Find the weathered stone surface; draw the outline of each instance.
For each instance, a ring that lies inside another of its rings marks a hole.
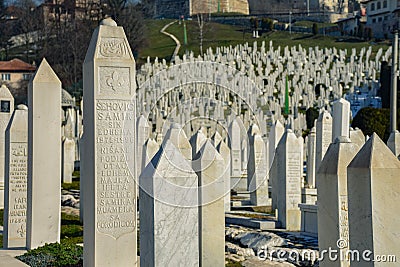
[[[199,237],[198,186],[198,178],[187,160],[171,141],[167,140],[153,158],[151,162],[147,165],[139,179],[140,183],[139,203],[140,207],[140,246],[141,250],[140,263],[141,266],[199,266]]]
[[[375,132],[361,149],[348,166],[347,173],[348,198],[349,238],[351,250],[365,251],[368,250],[372,252],[367,256],[372,260],[374,256],[391,255],[395,255],[396,259],[399,259],[400,255],[399,237],[400,233],[399,227],[400,223],[400,217],[395,215],[400,213],[399,205],[400,197],[399,189],[400,187],[400,162],[391,152]],[[351,262],[351,266],[385,266],[396,265],[397,263],[366,261],[366,258],[359,261],[355,261]]]

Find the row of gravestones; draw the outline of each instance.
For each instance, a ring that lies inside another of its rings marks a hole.
[[[62,135],[62,156],[61,160],[62,164],[62,181],[68,183],[72,182],[72,174],[74,170],[75,161],[79,160],[79,148],[78,146],[79,134],[82,130],[79,111],[69,106],[67,108],[64,101],[62,101],[63,111],[62,109],[60,120],[60,127]],[[14,99],[9,90],[4,84],[0,88],[0,104],[1,108],[0,115],[0,208],[4,208],[5,178],[5,157],[6,153],[5,148],[5,134],[14,110]],[[63,94],[68,94],[65,90],[61,90]]]
[[[84,122],[85,130],[82,140],[82,194],[84,225],[84,261],[87,266],[134,265],[136,261],[136,217],[135,152],[135,134],[134,61],[122,29],[116,26],[113,21],[107,20],[95,32],[84,64],[85,82]],[[201,137],[201,131],[193,138],[191,146],[180,126],[172,124],[159,150],[153,146],[150,159],[140,177],[140,208],[141,260],[144,266],[166,266],[193,265],[224,262],[224,201],[222,197],[227,192],[228,162],[231,156],[231,171],[235,170],[234,163],[237,159],[234,140],[230,140],[231,151],[216,135],[211,141]],[[61,84],[49,65],[43,61],[29,87],[29,114],[23,106],[16,110],[7,133],[10,138],[6,147],[6,165],[17,169],[8,173],[19,181],[25,164],[27,172],[27,198],[9,195],[13,193],[23,193],[18,188],[22,183],[15,182],[16,191],[9,190],[6,200],[8,208],[6,214],[24,216],[24,212],[18,213],[18,209],[26,208],[26,236],[25,247],[30,248],[59,240],[60,208],[60,180],[53,177],[61,172],[61,133],[59,125],[60,96]],[[278,218],[284,228],[299,230],[299,212],[298,205],[301,201],[301,184],[303,153],[303,141],[288,128],[280,139],[279,134],[270,134],[270,140],[276,140],[276,152],[270,161],[266,160],[266,150],[270,151],[257,126],[252,125],[248,132],[250,143],[250,155],[247,168],[248,172],[247,186],[252,193],[251,198],[254,205],[260,205],[268,195],[267,168],[257,168],[257,162],[271,165],[272,204],[278,209]],[[399,172],[397,160],[383,144],[384,150],[377,136],[372,136],[363,149],[363,158],[357,162],[372,164],[372,161],[380,163],[378,175],[383,173],[395,178]],[[330,147],[338,146],[342,139],[348,144],[349,125],[346,101],[339,100],[333,110],[334,117],[332,135],[340,139]],[[377,194],[369,187],[371,201],[379,206],[396,199],[396,179],[385,185],[379,184]],[[7,218],[7,222],[17,222],[21,225],[6,225],[5,230],[15,228],[15,233],[24,232],[23,223],[17,218],[13,221]],[[386,189],[393,189],[392,198],[378,203],[376,199]],[[367,192],[353,184],[349,189],[366,196]],[[390,214],[378,211],[379,219],[385,221],[391,218]],[[24,126],[24,134],[12,133],[18,125]],[[330,157],[326,156],[320,165],[332,166]],[[45,98],[52,102],[45,109],[41,104],[41,99]],[[366,214],[354,208],[356,216],[352,219],[349,214],[349,221]],[[356,197],[349,201],[349,207],[360,204]],[[383,157],[389,162],[390,169],[378,161]],[[150,143],[155,141],[149,139],[145,148],[147,154]],[[320,167],[321,177],[329,172]],[[372,175],[366,172],[364,179],[371,179]],[[316,178],[318,187],[323,178]],[[373,240],[369,247],[373,249],[376,245]],[[325,231],[320,231],[320,237],[326,235]],[[389,241],[394,243],[393,236],[389,236]],[[372,230],[380,225],[370,225]],[[364,169],[372,170],[371,164]],[[275,125],[280,128],[278,120]]]

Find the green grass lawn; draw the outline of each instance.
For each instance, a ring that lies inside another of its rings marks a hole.
[[[252,45],[254,41],[260,42],[265,41],[268,48],[270,40],[274,43],[274,47],[297,46],[301,44],[303,48],[313,47],[317,46],[321,48],[330,48],[335,47],[339,49],[348,49],[348,56],[352,48],[360,49],[372,45],[373,49],[372,58],[380,47],[387,49],[391,42],[386,42],[375,44],[375,43],[363,41],[352,38],[340,38],[328,36],[296,33],[289,34],[288,32],[277,31],[265,33],[262,33],[261,38],[257,39],[252,38],[252,34],[249,29],[244,29],[240,26],[225,25],[211,22],[205,25],[203,49],[204,53],[208,47],[212,47],[215,51],[215,47],[227,46],[241,44],[248,42]],[[175,44],[173,40],[159,32],[162,27],[173,20],[147,20],[148,34],[148,45],[139,54],[139,62],[145,62],[148,56],[154,59],[156,57],[169,61],[172,54],[175,48]],[[187,51],[193,51],[197,57],[199,53],[199,32],[197,22],[194,18],[192,21],[186,21],[188,40],[188,46],[183,46],[183,24],[175,23],[166,30],[177,37],[180,41],[182,45],[179,55],[183,55]],[[296,25],[307,26],[312,27],[312,23],[307,22],[296,22]],[[332,24],[319,24],[319,27],[324,26],[329,26]]]

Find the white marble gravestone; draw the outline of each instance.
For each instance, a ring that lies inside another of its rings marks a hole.
[[[316,158],[315,169],[317,173],[320,164],[328,148],[332,141],[332,122],[333,122],[331,114],[328,111],[324,110],[325,111],[321,112],[317,120],[316,125]]]
[[[301,213],[298,206],[301,202],[301,185],[303,160],[302,157],[302,151],[303,147],[299,140],[290,128],[288,129],[282,137],[277,147],[275,156],[277,165],[276,172],[277,173],[272,189],[275,195],[272,200],[276,202],[276,207],[278,210],[278,221],[281,223],[282,227],[288,230],[300,230],[301,224]]]
[[[349,232],[350,249],[362,252],[368,250],[372,252],[367,255],[371,260],[375,256],[383,256],[394,255],[398,261],[400,257],[400,246],[399,242],[400,230],[400,218],[398,215],[400,212],[400,162],[393,154],[375,132],[369,139],[350,163],[347,170]],[[399,263],[381,262],[372,262],[360,257],[361,261],[352,261],[351,267],[378,266],[397,266]]]
[[[332,142],[334,142],[335,141],[337,137],[342,136],[349,137],[350,125],[350,102],[342,98],[333,103],[333,113],[332,134]]]
[[[272,126],[269,133],[269,152],[268,150],[269,156],[268,155],[269,161],[269,169],[270,167],[271,169],[275,154],[275,152],[276,148],[280,140],[283,135],[285,130],[283,125],[282,124],[278,119]]]
[[[323,161],[321,163],[317,175],[318,201],[318,239],[320,252],[330,248],[339,249],[341,253],[347,253],[347,247],[341,248],[336,247],[339,239],[348,244],[349,240],[349,233],[347,207],[347,167],[358,151],[359,147],[356,143],[352,143],[348,137],[338,137],[329,147]],[[326,258],[321,261],[324,266],[349,266],[349,262],[344,259],[341,262],[340,258],[335,261]]]
[[[72,183],[72,173],[74,172],[75,152],[75,141],[66,137],[62,143],[62,181],[65,183]]]
[[[137,248],[136,201],[135,160],[136,156],[135,141],[136,137],[135,94],[136,89],[135,72],[135,61],[122,27],[118,27],[112,19],[104,19],[94,31],[86,56],[83,67],[84,79],[84,130],[85,134],[83,161],[84,193],[84,266],[136,266],[137,262],[136,252]]]
[[[238,122],[238,118],[234,118],[231,123],[229,127],[229,143],[231,151],[231,176],[236,177],[242,176],[241,175],[241,133],[240,126]]]
[[[247,170],[248,188],[249,193],[250,191],[250,200],[252,205],[261,206],[266,206],[268,203],[268,169],[266,159],[267,152],[266,151],[266,147],[264,141],[261,136],[258,131],[258,133],[249,136],[250,148],[249,158]]]
[[[29,113],[28,132],[28,179],[27,196],[28,200],[27,213],[27,241],[26,245],[28,249],[33,249],[48,243],[59,242],[60,238],[61,202],[61,118],[61,83],[57,76],[44,58],[28,86]],[[42,105],[45,98],[47,105]]]
[[[0,209],[4,207],[4,188],[5,184],[4,183],[5,179],[4,174],[4,167],[5,151],[4,147],[5,141],[5,131],[12,115],[14,110],[14,99],[8,88],[3,84],[0,88]]]
[[[28,140],[28,111],[26,105],[19,105],[15,111],[5,132],[5,184],[4,230],[3,233],[3,247],[6,248],[26,247],[26,222],[27,200],[27,172]]]
[[[193,159],[193,168],[197,173],[199,180],[199,238],[200,246],[199,248],[200,266],[225,266],[225,223],[224,200],[224,193],[225,189],[224,180],[224,161],[222,157],[213,146],[211,140],[207,140]]]
[[[187,160],[191,160],[192,158],[192,148],[183,129],[182,129],[181,125],[177,124],[178,123],[173,123],[168,130],[163,141],[164,144],[166,140],[170,140],[174,145],[183,155]]]
[[[218,152],[222,157],[224,160],[223,174],[224,176],[224,195],[225,193],[224,200],[224,207],[226,212],[230,211],[230,195],[231,187],[230,170],[231,172],[230,162],[231,158],[230,157],[230,150],[229,148],[224,141],[221,140],[217,146],[216,148]]]
[[[170,140],[166,140],[160,149],[143,171],[140,177],[139,195],[140,199],[139,203],[140,217],[140,247],[141,251],[140,260],[140,266],[156,267],[173,266],[199,266],[199,238],[198,189],[198,178],[189,163],[187,159],[174,145]]]

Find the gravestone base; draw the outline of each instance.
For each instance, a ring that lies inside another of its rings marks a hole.
[[[300,204],[298,205],[301,211],[301,231],[310,234],[317,236],[318,234],[318,224],[317,209],[317,205],[305,204]]]
[[[231,176],[231,185],[233,186],[233,190],[239,193],[240,192],[247,191],[247,176]]]
[[[314,205],[316,203],[317,199],[317,189],[315,188],[302,188],[302,203]]]

